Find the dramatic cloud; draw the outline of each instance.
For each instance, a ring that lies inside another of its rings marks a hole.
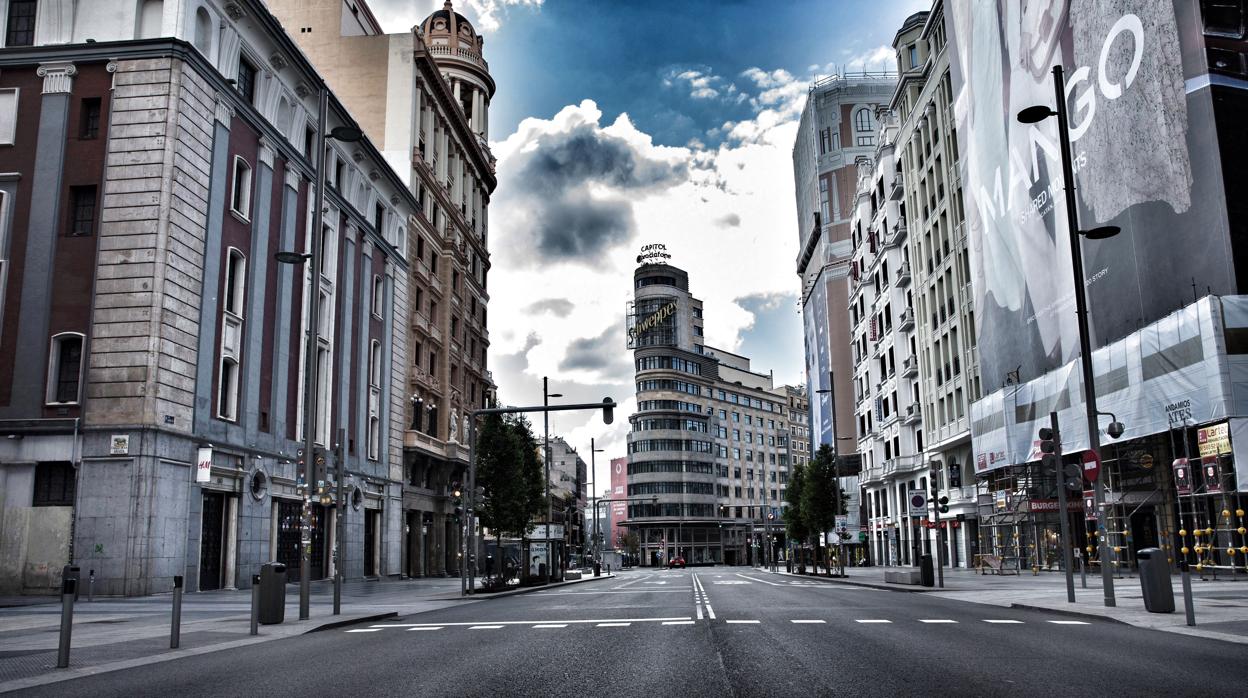
[[[548,312],[560,318],[566,318],[571,313],[575,306],[571,301],[563,298],[549,298],[534,302],[524,309],[527,314],[536,315]]]
[[[443,0],[369,0],[369,6],[386,32],[403,32],[422,21],[433,12],[443,7]],[[454,5],[455,10],[466,17],[480,33],[489,34],[500,29],[511,7],[520,7],[535,11],[540,10],[545,0],[457,0]]]
[[[631,377],[632,369],[627,352],[622,350],[625,345],[623,323],[612,323],[599,336],[588,338],[578,338],[569,344],[565,354],[558,367],[561,372],[585,370],[600,371],[617,370],[609,372],[610,377],[620,380],[626,380]]]

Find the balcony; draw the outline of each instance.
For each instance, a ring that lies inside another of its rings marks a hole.
[[[923,463],[918,455],[910,455],[896,457],[885,461],[883,467],[884,476],[891,476],[904,474],[918,470],[923,467]]]
[[[902,423],[908,425],[913,425],[917,423],[921,420],[921,411],[918,404],[912,404],[907,406],[902,419]]]
[[[900,288],[907,286],[910,284],[912,278],[910,266],[908,262],[904,262],[896,272],[895,281],[896,286]]]
[[[440,391],[440,382],[438,378],[422,368],[418,366],[412,368],[412,374],[411,383],[413,387],[424,387],[436,391]]]
[[[861,476],[861,485],[868,485],[880,483],[884,480],[884,470],[883,466],[873,466],[864,470]]]
[[[901,171],[897,171],[893,179],[889,192],[889,200],[901,201],[904,197],[904,178]]]
[[[907,234],[907,226],[903,223],[896,223],[885,233],[884,242],[886,248],[898,247],[905,239]]]
[[[901,372],[902,377],[912,377],[916,376],[918,372],[917,357],[913,354],[904,359]]]
[[[904,331],[913,329],[915,325],[914,311],[910,308],[906,308],[901,314],[898,321],[898,329]]]

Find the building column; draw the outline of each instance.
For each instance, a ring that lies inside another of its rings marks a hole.
[[[446,539],[446,517],[442,514],[435,513],[430,528],[430,548],[429,568],[426,572],[426,576],[442,576],[446,573],[445,561]]]
[[[279,298],[287,298],[288,302],[278,302],[276,309],[276,325],[274,341],[273,385],[272,400],[270,405],[272,433],[280,439],[287,436],[287,417],[289,401],[294,399],[289,390],[289,374],[292,303],[295,292],[294,268],[287,264],[278,264],[276,286]],[[298,172],[287,168],[284,179],[282,213],[279,250],[292,251],[296,249],[296,225],[298,209],[300,178]]]
[[[45,401],[49,345],[49,327],[56,242],[62,233],[61,197],[71,91],[77,68],[71,62],[40,63],[36,74],[44,79],[36,144],[36,155],[31,181],[30,209],[24,258],[10,407],[14,415],[27,417],[38,414]]]
[[[242,421],[249,443],[255,443],[259,430],[261,410],[268,410],[269,406],[259,404],[264,329],[266,325],[265,310],[265,290],[268,284],[270,217],[271,197],[275,151],[270,142],[263,138],[259,142],[252,213],[252,243],[246,268],[247,306],[242,357],[244,375],[240,391]],[[212,248],[207,248],[205,264],[212,263],[209,258]],[[269,418],[270,429],[272,416],[270,411]]]

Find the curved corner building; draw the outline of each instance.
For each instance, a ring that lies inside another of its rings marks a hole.
[[[785,420],[786,388],[773,389],[771,375],[750,372],[748,359],[704,345],[702,302],[690,294],[687,272],[667,264],[643,264],[635,270],[634,299],[628,318],[628,345],[635,355],[637,412],[630,417],[631,429],[628,439],[628,519],[622,524],[640,535],[642,565],[661,565],[678,556],[691,564],[751,564],[782,548],[780,509],[788,471],[788,441]]]

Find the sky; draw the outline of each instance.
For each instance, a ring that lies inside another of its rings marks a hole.
[[[589,463],[591,438],[600,450],[594,489],[606,491],[609,459],[625,455],[628,417],[635,407],[632,358],[625,346],[625,314],[637,252],[643,244],[665,243],[675,265],[689,272],[691,292],[704,302],[707,345],[748,356],[756,373],[773,372],[776,385],[804,383],[802,334],[796,271],[798,236],[791,153],[808,87],[816,77],[851,70],[895,68],[890,42],[906,17],[929,6],[928,0],[692,0],[646,1],[606,0],[462,0],[454,5],[485,36],[484,53],[498,87],[489,111],[491,149],[498,160],[498,185],[489,208],[489,364],[504,405],[541,405],[543,376],[548,376],[555,402],[598,402],[608,396],[620,403],[613,425],[604,425],[599,411],[551,413],[551,434],[564,436]],[[439,0],[368,0],[386,32],[405,32],[443,4]],[[543,426],[538,417],[533,429],[540,440]]]

